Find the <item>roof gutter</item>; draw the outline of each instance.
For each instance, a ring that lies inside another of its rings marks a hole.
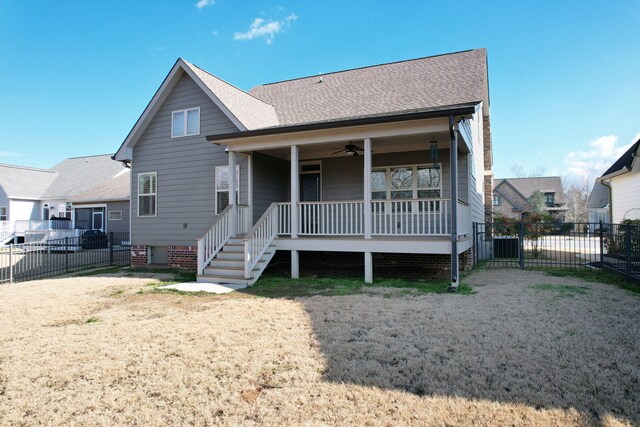
[[[623,168],[611,173],[607,175],[603,175],[603,176],[596,179],[601,182],[604,180],[607,180],[618,176],[628,172],[631,171],[625,165]]]
[[[473,115],[476,111],[476,107],[477,103],[445,109],[432,111],[426,111],[371,117],[305,124],[261,129],[218,135],[210,135],[206,136],[207,141],[213,142],[217,141],[239,139],[249,137],[283,134],[327,129],[336,128],[405,121],[430,118],[466,115]]]

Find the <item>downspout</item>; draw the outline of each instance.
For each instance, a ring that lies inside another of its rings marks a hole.
[[[457,135],[455,130],[454,115],[449,115],[450,151],[450,189],[451,211],[451,283],[447,291],[455,292],[459,284],[459,266],[457,248],[457,218],[458,214],[457,210],[458,188],[458,144]]]
[[[612,189],[610,181],[601,180],[600,183],[608,189],[608,193],[609,209],[608,207],[609,213],[609,223],[613,223],[612,208]]]

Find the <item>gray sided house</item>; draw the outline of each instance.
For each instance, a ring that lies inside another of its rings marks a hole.
[[[496,179],[493,191],[493,198],[492,203],[494,215],[514,219],[525,219],[534,212],[531,203],[531,197],[535,191],[541,192],[544,198],[545,208],[548,214],[552,215],[562,222],[566,211],[566,202],[561,178],[557,176],[551,177],[517,178]]]
[[[596,180],[588,198],[588,202],[587,206],[588,210],[588,223],[597,223],[610,224],[609,206],[610,204],[609,197],[609,191],[603,184]],[[600,226],[594,225],[590,225],[591,228],[596,229]]]
[[[257,279],[277,250],[291,257],[291,275],[296,278],[307,260],[320,254],[361,260],[365,281],[372,282],[374,263],[391,262],[425,267],[451,265],[452,287],[458,284],[459,261],[466,268],[470,263],[473,246],[472,221],[482,222],[491,210],[491,197],[484,190],[493,186],[487,65],[484,48],[456,53],[410,60],[261,85],[246,92],[179,58],[113,158],[131,166],[131,206],[132,260],[133,264],[162,263],[195,269],[201,281],[251,284]]]
[[[109,181],[127,168],[121,164],[113,161],[109,155],[99,155],[65,159],[50,169],[41,169],[10,165],[0,165],[0,245],[12,241],[21,241],[30,231],[40,236],[59,237],[64,232],[48,233],[48,231],[90,227],[108,230],[106,219],[90,224],[76,223],[72,200],[79,194],[86,193],[91,188]],[[125,211],[130,210],[126,206]]]

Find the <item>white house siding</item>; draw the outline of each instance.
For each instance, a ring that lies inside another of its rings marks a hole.
[[[10,221],[23,220],[37,220],[41,219],[40,205],[38,201],[30,200],[18,200],[12,199],[9,206],[10,216]]]
[[[612,223],[618,223],[624,219],[625,213],[631,209],[640,209],[640,170],[636,170],[611,179],[612,213]]]
[[[133,149],[131,200],[132,243],[157,246],[182,245],[195,245],[197,239],[207,228],[215,216],[215,166],[228,165],[228,157],[224,147],[214,145],[206,141],[206,135],[230,133],[238,130],[235,126],[197,85],[188,76],[183,75],[149,124]],[[153,217],[138,217],[137,182],[139,172],[157,172],[157,215]],[[192,107],[200,107],[200,136],[171,138],[171,112]],[[247,203],[247,162],[245,156],[237,155],[237,160],[241,170],[241,181],[240,185],[241,203]]]

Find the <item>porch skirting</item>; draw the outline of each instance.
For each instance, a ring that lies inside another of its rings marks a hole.
[[[193,272],[197,271],[198,257],[197,246],[168,246],[168,264],[173,267],[184,269]]]

